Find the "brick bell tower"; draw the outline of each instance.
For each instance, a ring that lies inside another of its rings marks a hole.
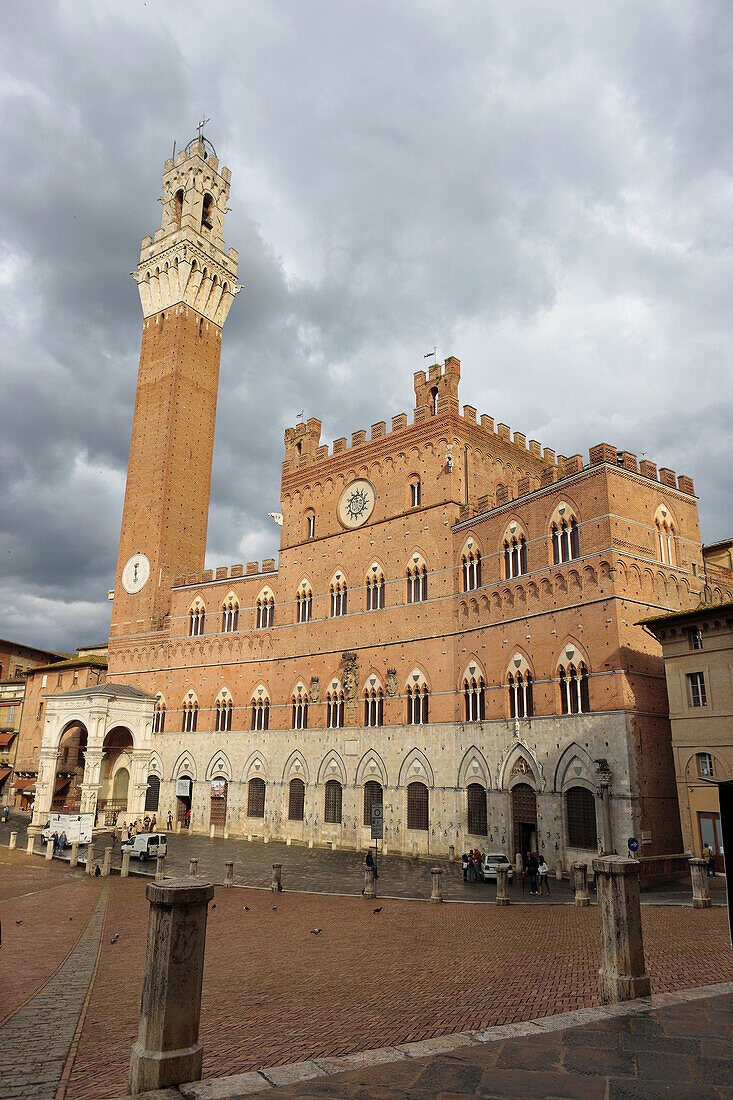
[[[110,637],[146,633],[163,628],[170,604],[170,587],[174,575],[203,571],[205,554],[222,329],[235,294],[241,289],[236,283],[238,252],[224,247],[223,232],[231,175],[227,167],[220,169],[212,144],[203,137],[200,126],[199,135],[163,167],[162,228],[142,240],[139,267],[132,274],[138,285],[144,319],[141,349],[115,586]]]

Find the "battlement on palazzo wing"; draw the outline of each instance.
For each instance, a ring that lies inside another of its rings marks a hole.
[[[205,570],[200,573],[194,573],[176,576],[173,580],[172,589],[191,587],[200,584],[207,584],[247,577],[261,576],[266,577],[277,571],[276,559],[264,559],[261,565],[257,562],[248,562],[246,566],[240,563],[229,566],[223,566],[212,569]]]

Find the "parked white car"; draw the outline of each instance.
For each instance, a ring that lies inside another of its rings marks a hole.
[[[483,857],[482,866],[484,881],[492,881],[496,880],[497,874],[497,867],[502,866],[508,866],[508,880],[512,882],[513,876],[513,869],[510,861],[503,853],[488,853]]]
[[[149,858],[153,859],[167,856],[167,843],[165,834],[153,833],[139,833],[121,845],[121,852],[130,851],[131,857],[135,856],[142,862]]]

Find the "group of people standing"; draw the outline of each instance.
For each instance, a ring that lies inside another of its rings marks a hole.
[[[128,826],[127,822],[124,821],[120,830],[116,824],[113,829],[112,840],[112,847],[114,848],[119,835],[121,843],[125,843],[139,833],[156,832],[157,818],[154,813],[152,817],[146,814],[142,820],[138,818]]]
[[[467,852],[462,853],[461,862],[462,860],[463,880],[470,884],[474,884],[478,881],[483,881],[483,856],[480,850],[474,849]]]
[[[528,878],[530,889],[530,895],[539,896],[544,892],[550,895],[549,882],[549,868],[542,853],[538,856],[528,850],[523,857],[522,873],[523,877],[523,890],[525,882]]]

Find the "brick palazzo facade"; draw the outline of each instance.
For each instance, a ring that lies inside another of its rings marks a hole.
[[[625,850],[627,836],[638,835],[644,856],[680,852],[681,839],[660,646],[635,623],[653,614],[697,606],[706,592],[706,574],[692,480],[602,443],[588,457],[563,457],[458,401],[460,362],[454,358],[415,375],[415,411],[322,446],[317,418],[285,431],[279,560],[203,570],[221,332],[236,286],[237,253],[224,251],[222,229],[230,178],[206,143],[194,142],[164,167],[163,228],[143,243],[137,279],[145,318],[104,697],[92,690],[62,694],[49,703],[43,744],[44,798],[36,797],[41,818],[55,772],[59,742],[83,725],[87,735],[87,765],[79,795],[83,808],[92,809],[121,752],[133,771],[127,812],[156,807],[161,820],[170,811],[193,829],[359,847],[368,843],[371,802],[384,802],[385,846],[396,851],[444,854],[470,844],[514,854],[530,845],[566,862],[601,848]],[[731,599],[733,573],[718,569],[717,580]]]

